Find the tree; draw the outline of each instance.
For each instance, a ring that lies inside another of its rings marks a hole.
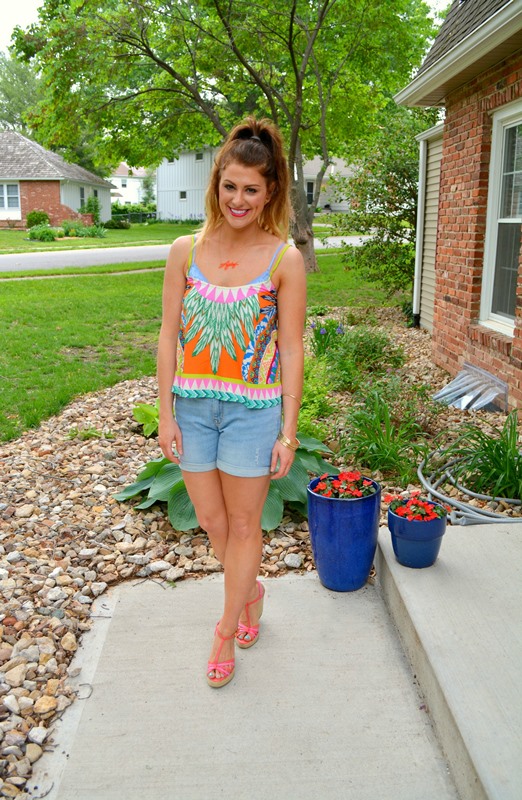
[[[385,94],[403,85],[422,56],[433,26],[425,0],[260,0],[83,0],[46,0],[39,11],[40,23],[14,35],[18,53],[36,62],[45,79],[46,97],[31,121],[51,147],[77,140],[84,123],[96,121],[98,145],[110,158],[132,164],[151,163],[184,149],[218,144],[237,119],[249,112],[269,116],[284,131],[292,180],[293,236],[310,270],[316,268],[311,224],[325,171],[333,155],[354,158],[361,141],[371,135],[371,121]],[[319,155],[323,163],[316,177],[314,202],[307,206],[303,175],[303,160]]]
[[[409,288],[413,280],[415,259],[415,244],[418,198],[418,144],[414,136],[437,123],[438,110],[404,109],[392,102],[381,114],[379,132],[369,150],[356,162],[354,174],[349,178],[335,180],[337,195],[351,202],[351,213],[337,216],[334,231],[341,236],[355,230],[371,236],[362,246],[348,247],[343,255],[347,268],[359,270],[365,279],[381,283],[390,293]]]
[[[31,134],[31,129],[27,120],[29,114],[35,107],[42,96],[42,89],[41,82],[32,66],[8,55],[0,51],[0,126],[5,129],[14,130],[26,136]]]

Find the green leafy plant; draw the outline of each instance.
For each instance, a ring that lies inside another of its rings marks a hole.
[[[137,422],[143,426],[143,432],[146,437],[150,437],[157,434],[159,422],[159,400],[156,400],[154,405],[141,403],[134,407],[132,413]]]
[[[47,224],[40,224],[30,228],[28,235],[30,240],[45,241],[55,241],[56,235],[56,229],[52,228]]]
[[[422,431],[419,425],[412,419],[393,422],[388,405],[377,392],[371,392],[362,407],[357,407],[350,411],[347,418],[348,436],[341,441],[340,454],[373,471],[378,470],[384,474],[402,481],[409,481],[415,478],[416,471],[415,462],[421,460],[426,452],[426,443],[421,439]]]
[[[384,332],[364,326],[357,326],[347,330],[343,335],[332,341],[332,345],[325,354],[330,370],[332,388],[341,391],[354,391],[368,373],[375,375],[382,375],[389,369],[396,369],[404,363],[404,354],[401,348],[393,344],[389,337]]]
[[[126,501],[139,495],[145,495],[144,499],[135,507],[139,509],[146,509],[158,502],[167,503],[167,511],[170,522],[176,530],[183,531],[190,530],[198,525],[194,509],[185,486],[180,467],[163,457],[149,462],[138,476],[136,482],[113,496],[119,501]],[[262,529],[269,531],[275,529],[280,523],[283,517],[285,502],[306,516],[307,510],[307,499],[306,490],[309,480],[308,473],[320,474],[326,471],[330,474],[337,473],[337,469],[322,458],[332,454],[331,450],[319,441],[299,432],[300,445],[290,472],[286,477],[271,481],[262,516]]]
[[[49,215],[42,210],[33,210],[27,214],[26,221],[28,229],[29,228],[44,224],[48,225],[50,221]]]
[[[111,219],[104,222],[103,224],[106,229],[131,229],[131,224],[128,220],[124,219]]]
[[[491,434],[472,423],[464,427],[461,434],[444,452],[445,458],[455,459],[455,463],[450,467],[453,478],[474,492],[494,497],[522,500],[522,461],[521,438],[518,433],[518,417],[516,409],[508,415],[501,431],[494,430]]]
[[[326,364],[324,360],[307,357],[304,364],[304,380],[303,391],[298,423],[300,431],[312,437],[322,440],[328,435],[328,427],[323,420],[331,415],[333,408],[327,397],[330,387]]]
[[[311,334],[311,343],[313,354],[317,357],[325,356],[331,348],[335,346],[334,340],[338,337],[344,335],[344,328],[337,320],[331,319],[326,319],[319,321],[313,320],[310,324]]]
[[[99,198],[94,196],[95,195],[90,195],[82,206],[80,210],[81,213],[91,214],[93,219],[94,224],[98,224],[100,221],[100,211],[101,207]]]
[[[81,429],[74,427],[69,430],[68,436],[70,439],[79,438],[80,440],[101,439],[113,439],[115,435],[110,432],[104,432],[92,427]]]

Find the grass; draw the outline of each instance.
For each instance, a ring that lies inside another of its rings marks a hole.
[[[156,345],[161,313],[162,270],[136,273],[137,268],[148,268],[148,264],[84,268],[75,279],[51,277],[44,280],[31,278],[2,282],[0,297],[0,440],[14,439],[28,428],[37,426],[44,419],[57,413],[76,396],[101,389],[123,380],[154,374]],[[378,287],[362,283],[342,268],[339,255],[321,254],[319,258],[321,272],[308,275],[308,303],[312,305],[325,304],[333,306],[381,306],[386,296]],[[71,274],[74,270],[67,269],[60,272]]]
[[[28,241],[26,231],[0,229],[0,254],[8,254],[26,252],[36,252],[69,249],[87,249],[105,247],[117,247],[143,245],[168,244],[178,237],[192,232],[196,226],[172,223],[161,223],[149,225],[145,224],[133,224],[131,228],[127,230],[123,229],[107,230],[105,237],[101,239],[69,238],[59,239],[53,242]]]

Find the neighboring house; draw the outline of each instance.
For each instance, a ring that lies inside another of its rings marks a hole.
[[[157,215],[159,219],[194,220],[203,220],[205,211],[205,193],[217,148],[203,148],[198,151],[184,151],[179,156],[169,161],[165,159],[157,169],[156,177],[157,199]],[[328,188],[328,180],[333,175],[349,176],[351,172],[345,163],[339,159],[333,159],[333,163],[329,166],[323,179],[319,205],[323,209],[327,204],[332,211],[349,211],[349,203],[336,200],[332,190]],[[320,166],[320,161],[318,157],[304,164],[305,189],[309,205],[313,201],[315,182]]]
[[[204,197],[217,148],[204,148],[195,151],[184,151],[170,160],[164,159],[157,169],[156,176],[157,208],[157,218],[165,220],[203,220],[205,209]]]
[[[122,161],[110,177],[110,182],[115,186],[111,194],[111,201],[123,204],[138,204],[144,202],[145,193],[144,184],[145,179],[149,176],[149,172],[143,167],[132,168]],[[154,187],[154,196],[156,196],[155,185]]]
[[[49,216],[51,224],[56,225],[65,219],[78,217],[80,208],[90,196],[96,196],[100,202],[100,219],[105,221],[111,218],[110,183],[81,167],[67,162],[61,157],[20,134],[13,131],[0,131],[0,227],[25,227],[27,214],[34,210],[44,210]]]
[[[332,163],[328,166],[322,181],[321,191],[318,203],[318,208],[322,210],[326,208],[334,212],[346,212],[350,211],[350,205],[349,200],[341,200],[337,197],[334,189],[329,185],[329,181],[333,176],[347,178],[353,174],[353,169],[341,159],[333,158]],[[311,204],[314,196],[316,179],[322,163],[320,157],[317,157],[304,163],[303,171],[308,204]]]
[[[395,97],[398,103],[411,106],[446,106],[445,122],[421,135],[420,202],[414,306],[422,325],[432,331],[434,361],[454,375],[467,363],[489,372],[508,384],[508,405],[522,408],[522,269],[521,246],[522,197],[522,0],[454,0],[435,42],[412,82]]]

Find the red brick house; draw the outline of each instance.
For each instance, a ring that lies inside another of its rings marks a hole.
[[[57,225],[64,220],[78,217],[80,208],[91,195],[99,198],[101,221],[111,219],[111,184],[98,176],[79,166],[67,162],[61,157],[14,131],[0,131],[0,227],[25,227],[27,213],[34,210],[43,210],[49,215],[51,224]]]
[[[418,236],[414,307],[421,325],[432,331],[434,361],[454,375],[467,363],[484,370],[508,383],[508,406],[522,408],[522,267],[521,244],[522,200],[522,0],[454,0],[428,56],[411,83],[394,98],[406,106],[445,106],[445,122],[419,137],[421,146]]]

